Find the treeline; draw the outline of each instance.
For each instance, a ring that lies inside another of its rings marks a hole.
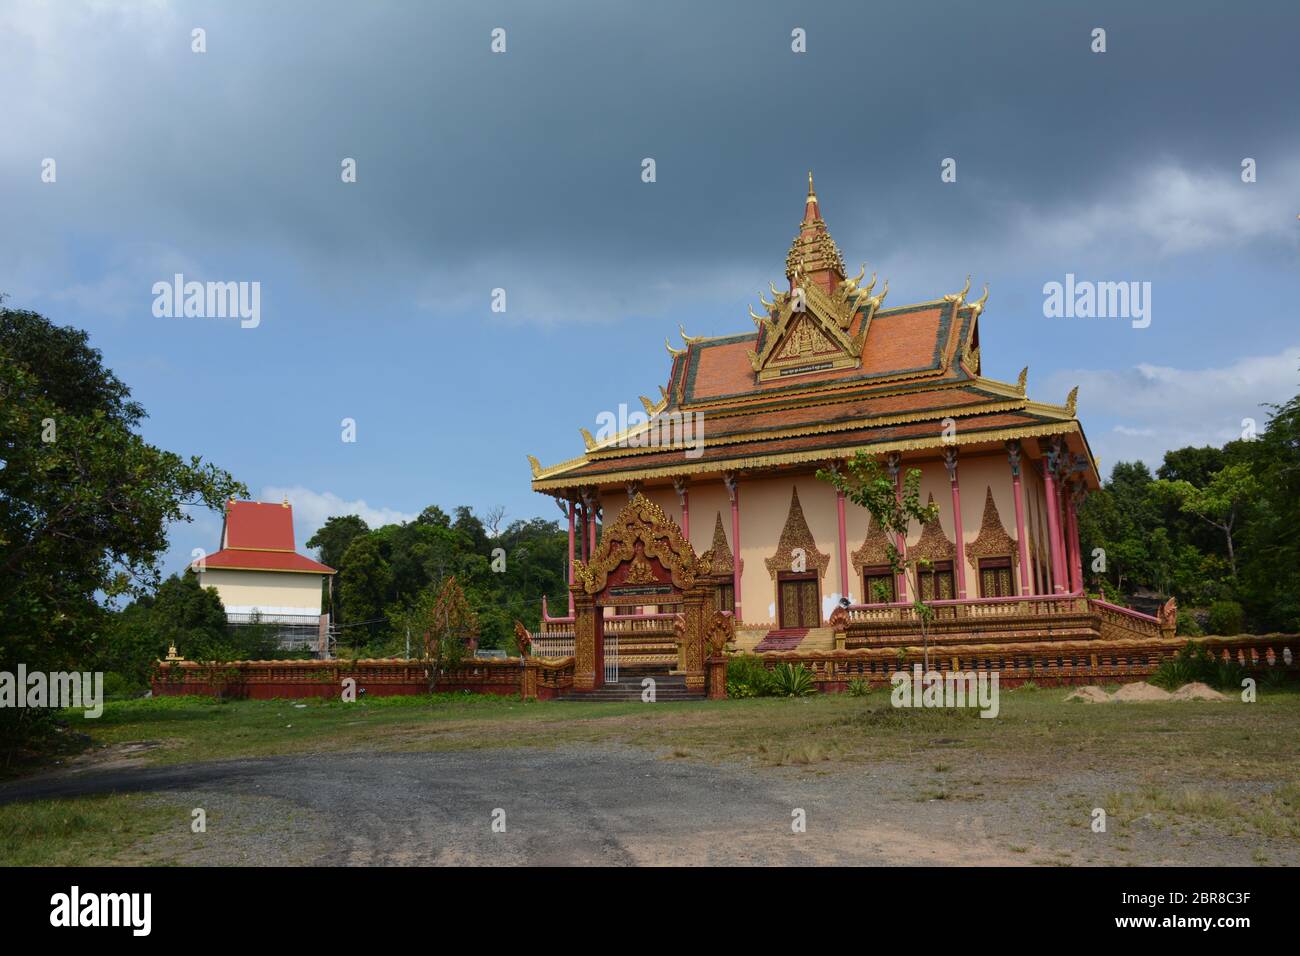
[[[539,623],[542,594],[547,594],[551,608],[567,609],[566,585],[567,533],[555,522],[537,518],[515,521],[500,530],[501,510],[490,513],[486,522],[466,506],[456,507],[452,516],[436,505],[427,507],[414,521],[371,529],[359,516],[332,517],[306,544],[318,550],[320,560],[338,571],[324,598],[339,629],[340,644],[352,653],[382,656],[404,653],[406,636],[399,621],[426,591],[437,590],[454,575],[479,623],[479,647],[513,649],[513,621],[519,619],[532,629]]]
[[[1089,496],[1080,509],[1079,520],[1086,583],[1092,589],[1112,596],[1132,594],[1142,589],[1177,597],[1181,610],[1178,626],[1183,633],[1241,631],[1300,631],[1300,400],[1299,396],[1282,405],[1272,405],[1266,430],[1255,437],[1228,442],[1222,448],[1188,447],[1168,452],[1154,474],[1141,462],[1118,462],[1100,491]]]

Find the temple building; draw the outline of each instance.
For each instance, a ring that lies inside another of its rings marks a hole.
[[[862,646],[885,639],[891,627],[910,633],[908,580],[890,573],[884,533],[872,527],[869,514],[814,474],[864,451],[879,459],[900,484],[909,469],[921,470],[921,500],[938,504],[938,522],[913,528],[902,544],[909,557],[923,556],[933,562],[920,581],[925,598],[940,601],[952,640],[986,627],[981,609],[1012,600],[1026,616],[1047,619],[1054,636],[1096,636],[1098,629],[1058,603],[1046,615],[1027,602],[1081,595],[1083,578],[1076,512],[1081,497],[1100,485],[1098,469],[1076,414],[1076,389],[1058,403],[1033,400],[1027,393],[1027,369],[1012,383],[983,375],[979,326],[989,292],[971,300],[969,276],[961,289],[921,303],[887,306],[888,282],[849,275],[824,219],[810,173],[804,213],[785,262],[785,283],[749,313],[754,328],[716,337],[682,336],[682,348],[668,346],[667,381],[620,430],[581,433],[585,447],[576,458],[546,467],[530,456],[533,489],[556,498],[569,522],[571,567],[591,560],[598,548],[597,527],[609,527],[640,493],[674,522],[697,554],[709,553],[718,574],[715,607],[732,612],[740,646],[761,651]],[[653,618],[673,611],[671,596],[658,604],[604,610]]]
[[[224,606],[229,626],[235,627],[253,624],[275,624],[281,646],[290,649],[307,648],[327,657],[329,617],[321,611],[324,586],[335,570],[296,552],[292,508],[286,498],[281,504],[231,500],[226,504],[219,550],[193,561],[188,570],[196,574],[201,587],[215,587]]]

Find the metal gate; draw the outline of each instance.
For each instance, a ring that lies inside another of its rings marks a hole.
[[[617,634],[612,635],[606,634],[604,638],[604,681],[606,685],[617,683],[619,671],[619,638]]]

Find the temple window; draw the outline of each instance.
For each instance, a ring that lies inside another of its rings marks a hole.
[[[980,596],[986,598],[1014,596],[1012,581],[1012,560],[1008,557],[979,558]]]
[[[887,604],[896,602],[895,579],[893,571],[888,565],[863,568],[863,600],[865,604]]]
[[[779,628],[808,628],[817,627],[821,624],[819,584],[816,573],[783,573],[778,576]]]
[[[956,596],[954,581],[953,563],[949,561],[934,562],[928,567],[918,568],[918,575],[922,601],[947,600],[953,600]]]
[[[727,583],[718,586],[716,596],[716,608],[720,611],[734,611],[735,602],[734,597],[734,583]]]

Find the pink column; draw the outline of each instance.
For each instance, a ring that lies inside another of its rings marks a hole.
[[[956,449],[947,448],[943,456],[950,479],[954,526],[956,579],[958,598],[963,600],[967,598],[966,565],[958,473]]]
[[[1020,594],[1025,595],[1032,593],[1030,574],[1031,548],[1026,532],[1025,513],[1021,472],[1021,449],[1018,442],[1008,440],[1007,447],[1012,477],[1017,536],[1017,546],[1020,575]]]
[[[1075,593],[1081,593],[1083,589],[1082,557],[1077,515],[1074,492],[1066,490],[1066,508],[1068,532],[1072,548],[1072,559],[1070,569],[1071,591]]]
[[[1051,570],[1051,578],[1053,593],[1065,593],[1066,589],[1064,577],[1059,514],[1060,502],[1055,478],[1053,474],[1056,455],[1050,452],[1043,464],[1043,476],[1045,488]]]
[[[674,480],[674,487],[678,495],[682,511],[682,522],[681,527],[684,538],[689,542],[690,538],[689,523],[689,489],[684,480]]]
[[[838,555],[840,575],[840,592],[842,598],[848,598],[849,592],[848,560],[847,549],[846,518],[845,492],[837,489],[838,550]]]
[[[585,562],[589,561],[589,556],[587,548],[588,544],[587,524],[588,516],[586,505],[584,503],[579,509],[580,551],[581,555],[581,559]]]
[[[738,502],[738,485],[735,475],[724,475],[724,481],[729,495],[732,515],[733,582],[734,616],[735,623],[740,623],[742,602],[741,585],[742,570],[740,540],[740,522]]]
[[[574,582],[575,534],[575,518],[576,504],[570,500],[567,507],[568,527],[568,609],[570,618],[574,616],[574,597],[571,589]]]

